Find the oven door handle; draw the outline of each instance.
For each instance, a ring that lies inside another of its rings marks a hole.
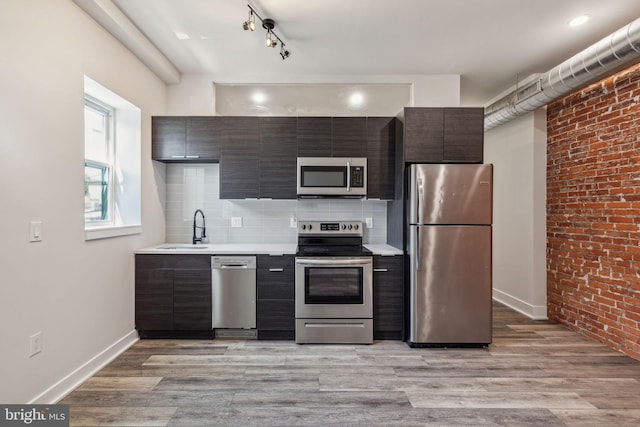
[[[330,260],[312,259],[296,259],[296,263],[300,265],[311,265],[318,266],[316,265],[337,266],[365,265],[368,265],[372,263],[370,260],[354,259],[350,259],[338,260],[334,259]]]

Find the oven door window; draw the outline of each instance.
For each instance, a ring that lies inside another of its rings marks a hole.
[[[363,268],[359,267],[307,267],[305,270],[305,304],[363,304],[364,299],[363,292]]]
[[[333,187],[337,188],[346,187],[347,183],[347,175],[345,166],[303,166],[300,171],[301,177],[301,186],[309,188],[314,187]]]

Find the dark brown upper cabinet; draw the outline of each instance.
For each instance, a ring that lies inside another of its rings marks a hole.
[[[483,163],[483,156],[484,128],[483,129],[484,113],[483,108],[445,108],[407,107],[404,111],[405,120],[404,127],[404,139],[405,161],[411,163]]]
[[[332,157],[367,157],[367,144],[366,117],[334,117],[332,120]]]
[[[367,197],[371,199],[376,199],[376,198],[389,200],[394,198],[395,180],[394,174],[395,168],[395,139],[396,119],[391,117],[368,117],[366,123],[367,141],[366,146],[367,168],[368,173],[367,190]]]
[[[222,143],[220,161],[220,199],[234,199],[259,198],[260,136],[259,117],[225,117],[222,128]]]
[[[192,160],[209,161],[218,161],[220,158],[220,154],[222,142],[222,131],[225,118],[215,116],[187,117],[186,138],[187,158]]]
[[[297,117],[260,117],[259,121],[260,137],[259,178],[259,198],[292,199],[297,198],[296,183],[297,145]]]
[[[169,116],[153,116],[152,121],[152,159],[167,162],[217,162],[220,157],[222,117],[210,116],[179,117]]]
[[[186,155],[186,117],[154,116],[152,119],[152,160],[171,161],[184,160]]]
[[[444,139],[443,162],[458,162],[479,163],[483,163],[484,121],[484,108],[452,108],[450,109],[445,109],[444,120]]]
[[[332,157],[332,117],[298,117],[297,134],[298,157]]]

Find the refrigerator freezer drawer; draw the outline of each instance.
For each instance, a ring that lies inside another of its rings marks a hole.
[[[490,226],[410,226],[410,233],[410,307],[409,344],[490,344],[492,335],[492,289],[491,246],[492,230]]]

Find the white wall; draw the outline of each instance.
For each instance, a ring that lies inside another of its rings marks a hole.
[[[494,164],[494,217],[493,240],[493,294],[494,298],[519,311],[535,319],[546,319],[546,135],[546,109],[540,109],[505,124],[485,132],[485,162]]]
[[[134,249],[162,242],[164,238],[164,221],[161,203],[164,192],[162,166],[150,162],[150,115],[166,113],[166,86],[128,51],[69,0],[3,0],[0,4],[0,180],[0,282],[0,403],[52,402],[67,387],[134,340]],[[83,78],[85,74],[142,109],[142,216],[143,234],[95,241],[84,241],[83,201]],[[28,243],[30,220],[43,221],[43,242]],[[43,351],[29,359],[29,336],[39,331],[43,333]]]

